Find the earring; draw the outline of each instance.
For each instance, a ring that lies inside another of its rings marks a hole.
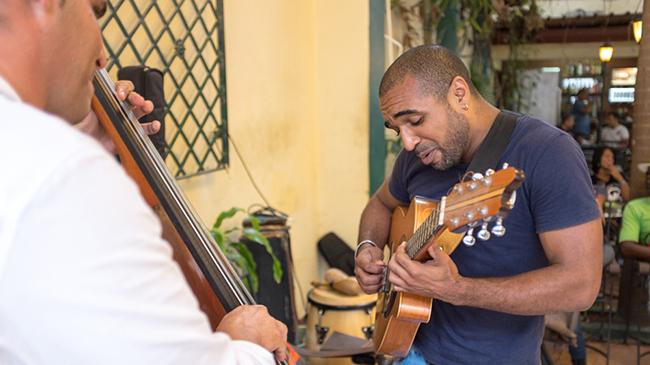
[[[467,104],[463,104],[462,108],[464,111],[468,111],[469,109],[469,105]]]

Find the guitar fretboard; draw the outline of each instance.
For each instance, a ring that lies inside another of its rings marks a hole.
[[[415,256],[426,244],[439,227],[439,210],[434,209],[424,222],[420,225],[416,231],[407,242],[406,252],[411,259],[414,259]]]

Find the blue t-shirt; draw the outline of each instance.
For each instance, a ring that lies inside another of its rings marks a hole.
[[[599,213],[592,191],[592,186],[584,156],[576,142],[566,133],[532,117],[522,116],[518,120],[510,142],[499,163],[499,167],[505,162],[524,171],[527,178],[518,190],[515,206],[505,219],[506,235],[500,238],[494,236],[488,241],[479,241],[471,248],[461,243],[451,256],[463,277],[499,277],[515,275],[548,266],[548,262],[538,237],[539,233],[574,226],[598,218]],[[544,325],[543,316],[530,316],[514,315],[472,307],[456,306],[434,299],[430,323],[421,326],[414,343],[427,360],[437,365],[460,364],[538,365]],[[391,193],[400,201],[407,202],[417,195],[437,200],[446,195],[450,187],[459,181],[468,165],[457,165],[443,172],[422,164],[415,154],[403,150],[397,158],[389,185]]]
[[[577,136],[581,136],[585,138],[589,137],[591,129],[591,120],[588,112],[583,112],[582,109],[586,106],[586,101],[577,99],[573,105],[572,113],[575,118],[575,123],[573,129],[574,134]]]

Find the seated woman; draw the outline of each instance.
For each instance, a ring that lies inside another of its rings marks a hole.
[[[601,147],[595,150],[592,160],[592,169],[593,173],[592,180],[597,200],[602,210],[608,196],[607,192],[607,188],[611,186],[618,186],[620,189],[620,195],[625,203],[630,199],[630,188],[615,162],[615,155],[613,150],[608,147]]]

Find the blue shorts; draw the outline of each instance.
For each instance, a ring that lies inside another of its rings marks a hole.
[[[434,365],[425,359],[424,358],[416,347],[412,347],[407,356],[398,362],[396,363],[399,365]]]

